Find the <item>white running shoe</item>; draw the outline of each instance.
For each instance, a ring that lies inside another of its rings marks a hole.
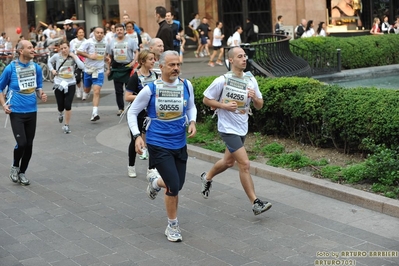
[[[212,180],[210,181],[206,179],[206,172],[203,172],[201,175],[201,184],[202,186],[201,193],[204,198],[207,199],[210,193],[210,190],[212,186]]]
[[[97,114],[92,114],[91,119],[91,121],[96,121],[100,119],[99,115]]]
[[[147,181],[150,181],[152,178],[152,180],[158,177],[161,177],[158,171],[156,170],[158,169],[153,168],[155,169],[147,169],[147,177],[146,175]]]
[[[172,242],[180,242],[182,241],[182,237],[180,228],[178,224],[170,225],[168,223],[168,225],[165,231],[165,234],[168,240]]]
[[[83,91],[82,96],[82,100],[86,100],[89,96],[89,93],[87,93]]]
[[[158,193],[161,189],[162,188],[155,189],[152,184],[153,182],[157,180],[157,178],[150,178],[149,183],[147,187],[147,194],[150,199],[154,200],[156,197]]]
[[[128,166],[128,175],[130,178],[134,178],[138,175],[136,175],[136,171],[135,166]]]
[[[64,125],[62,128],[65,134],[67,134],[71,133],[71,131],[69,127],[69,125]]]
[[[19,181],[19,177],[18,175],[19,171],[19,167],[12,166],[10,171],[10,175],[9,176],[12,182],[17,183]]]
[[[82,89],[78,87],[76,87],[76,97],[78,98],[82,98]]]

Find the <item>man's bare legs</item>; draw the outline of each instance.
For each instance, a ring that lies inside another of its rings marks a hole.
[[[215,163],[211,169],[206,175],[206,180],[211,181],[213,177],[225,171],[225,170],[234,166],[235,162],[238,164],[240,181],[251,203],[253,203],[256,198],[253,180],[249,172],[250,164],[247,153],[244,147],[242,147],[233,153],[232,153],[227,149],[225,150],[224,157]]]
[[[98,85],[92,85],[93,93],[93,107],[97,107],[99,106],[100,98],[100,92],[102,87]]]
[[[91,121],[96,121],[100,119],[99,115],[98,114],[98,108],[100,101],[100,92],[102,87],[98,85],[92,85],[93,95],[93,110],[92,114]],[[87,94],[90,93],[90,88],[85,87],[85,91],[83,91]]]

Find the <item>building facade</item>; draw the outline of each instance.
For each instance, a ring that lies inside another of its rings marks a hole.
[[[278,15],[283,15],[285,25],[296,26],[302,18],[315,21],[315,26],[322,21],[331,23],[331,15],[333,7],[342,1],[352,5],[356,2],[360,2],[361,8],[358,16],[366,30],[371,28],[373,18],[388,15],[392,24],[395,16],[399,14],[399,1],[395,0],[118,0],[0,0],[0,31],[4,31],[15,40],[19,37],[15,29],[20,26],[23,35],[27,35],[30,26],[38,26],[40,22],[49,23],[56,23],[72,17],[75,13],[78,20],[86,20],[82,26],[88,31],[92,26],[103,25],[107,22],[118,22],[123,14],[129,14],[131,18],[151,35],[155,35],[158,27],[155,21],[155,7],[160,5],[174,11],[183,25],[188,25],[192,18],[192,13],[197,13],[202,17],[208,17],[210,26],[214,28],[216,21],[222,21],[224,25],[225,36],[231,35],[235,26],[240,25],[245,27],[246,19],[250,18],[259,28],[260,32],[272,32]]]

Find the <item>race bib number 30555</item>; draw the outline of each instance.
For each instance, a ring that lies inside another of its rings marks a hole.
[[[172,88],[157,88],[156,106],[157,116],[160,120],[161,119],[167,120],[177,118],[182,116],[183,112],[184,104],[183,91],[183,87],[178,85],[176,89]]]

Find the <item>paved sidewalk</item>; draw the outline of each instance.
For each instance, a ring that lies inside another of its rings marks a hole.
[[[258,216],[253,215],[250,204],[240,184],[237,170],[231,169],[215,178],[209,199],[203,199],[199,192],[200,188],[199,174],[211,167],[211,163],[190,156],[187,172],[187,181],[180,195],[179,219],[183,236],[183,243],[169,243],[164,235],[167,220],[161,193],[153,202],[145,193],[147,185],[145,174],[148,162],[136,159],[138,178],[132,179],[127,177],[127,148],[129,137],[126,122],[118,123],[117,110],[111,84],[105,83],[99,111],[101,119],[94,123],[90,122],[91,103],[74,102],[71,126],[72,133],[67,135],[62,133],[54,104],[40,104],[33,156],[27,173],[32,185],[25,187],[12,183],[8,177],[14,142],[9,124],[3,129],[5,114],[0,114],[0,138],[2,150],[0,156],[0,265],[65,266],[146,265],[315,265],[315,261],[322,259],[333,260],[337,254],[341,263],[372,266],[399,265],[399,219],[367,209],[292,187],[253,174],[256,190],[259,197],[272,202],[273,206],[268,212]],[[183,72],[190,78],[193,73],[214,74],[217,67],[205,73],[206,59],[193,59],[198,61],[184,63]],[[369,251],[394,251],[390,253],[375,253],[376,257]],[[51,94],[51,84],[46,83],[45,90]],[[194,152],[208,154],[212,153],[191,148]],[[220,67],[221,74],[226,71]]]

